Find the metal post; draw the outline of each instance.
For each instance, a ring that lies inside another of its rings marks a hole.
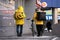
[[[57,24],[58,22],[58,17],[57,19],[58,15],[57,16],[58,12],[57,14],[57,8],[52,8],[52,12],[53,16],[52,18],[53,20],[53,24]]]

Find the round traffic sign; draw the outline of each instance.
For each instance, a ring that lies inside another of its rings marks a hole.
[[[47,3],[46,2],[42,2],[41,5],[43,7],[47,7]]]

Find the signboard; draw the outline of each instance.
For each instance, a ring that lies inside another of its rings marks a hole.
[[[44,12],[46,12],[46,15],[52,15],[52,10],[48,10]]]
[[[53,20],[52,17],[52,15],[46,15],[46,20]],[[60,20],[60,15],[58,15],[58,20]]]
[[[41,2],[46,2],[47,3],[47,7],[51,7],[60,8],[60,0],[41,0]]]

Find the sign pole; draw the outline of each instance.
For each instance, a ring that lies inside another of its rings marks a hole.
[[[52,12],[53,16],[52,14],[53,18],[52,16],[53,22],[53,24],[57,24],[58,22],[58,14],[57,10],[58,12],[57,8],[52,8]]]

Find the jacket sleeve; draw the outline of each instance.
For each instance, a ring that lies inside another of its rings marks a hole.
[[[31,20],[36,20],[36,11],[33,16],[33,19]]]
[[[23,18],[27,17],[26,16],[24,12],[23,14]]]
[[[15,20],[16,18],[16,11],[14,15],[13,16]]]
[[[18,19],[17,16],[16,11],[15,14],[13,16],[15,20]]]

